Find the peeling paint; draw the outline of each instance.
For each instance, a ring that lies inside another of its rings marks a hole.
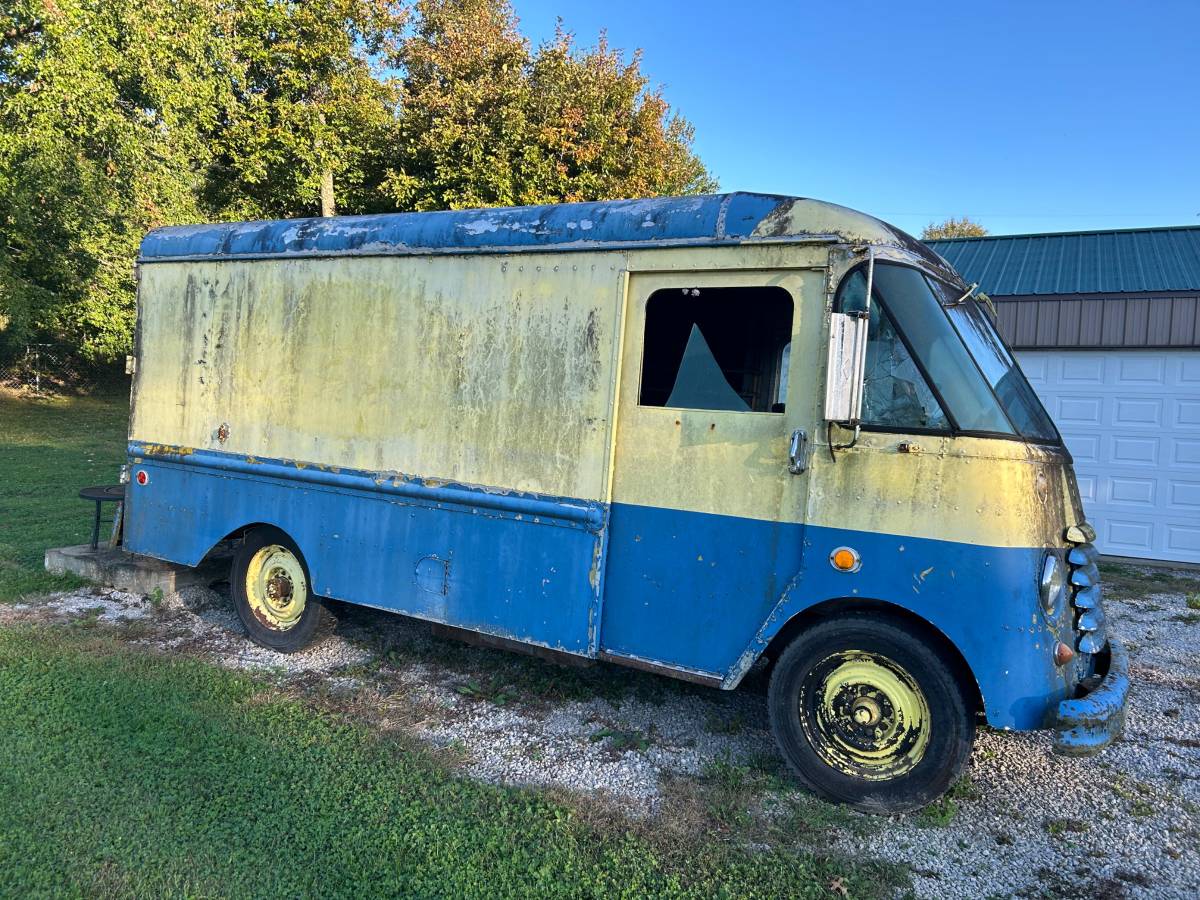
[[[962,648],[969,665],[984,668],[989,717],[1024,726],[1068,693],[1075,669],[1042,675],[1029,654],[1053,645],[1054,631],[1034,614],[1036,560],[1083,516],[1066,456],[1013,441],[865,433],[832,461],[820,440],[828,301],[838,276],[865,251],[944,271],[944,262],[880,220],[815,200],[739,194],[716,197],[344,220],[259,223],[166,230],[144,246],[136,379],[130,453],[154,460],[154,490],[130,506],[135,520],[170,482],[182,486],[131,532],[147,551],[180,557],[206,552],[178,533],[187,521],[197,545],[254,521],[272,521],[297,534],[319,583],[340,600],[373,603],[426,560],[457,560],[439,586],[435,563],[425,563],[423,596],[387,598],[390,609],[503,637],[732,687],[792,617],[816,603],[861,598],[897,604],[925,618]],[[700,272],[706,286],[781,286],[795,302],[786,415],[639,407],[644,300],[661,287],[694,288]],[[804,558],[827,559],[834,535],[862,552],[864,567],[831,587],[828,563],[806,569]],[[1009,591],[970,615],[996,634],[964,632],[962,593],[967,582]],[[807,428],[816,448],[807,472],[788,474],[787,446],[794,427]],[[681,513],[679,518],[630,518],[622,535],[616,509]],[[614,623],[647,642],[634,648],[609,642]],[[617,589],[612,554],[622,555],[632,573]],[[689,627],[697,630],[688,646],[667,643]]]
[[[610,288],[593,276],[590,265],[538,281],[498,263],[452,259],[376,259],[265,261],[242,264],[196,263],[156,265],[143,270],[142,297],[186,297],[186,303],[143,302],[139,327],[143,347],[130,435],[137,441],[223,449],[253,457],[294,458],[330,468],[414,472],[440,480],[596,500],[604,496],[612,357],[609,350],[616,327],[617,306]],[[441,360],[441,365],[402,367],[394,362],[401,358]],[[189,364],[207,340],[210,354],[206,367]],[[227,441],[214,439],[213,420],[229,423]],[[272,353],[260,352],[263,334],[272,334]],[[552,403],[544,386],[555,385]]]

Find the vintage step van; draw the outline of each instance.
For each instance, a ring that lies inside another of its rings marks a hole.
[[[219,545],[236,547],[231,582],[238,611],[252,639],[284,653],[304,647],[328,613],[326,598],[398,612],[546,653],[623,664],[730,690],[762,659],[771,669],[767,704],[781,752],[803,781],[826,797],[872,811],[910,810],[940,795],[964,768],[978,722],[1005,729],[1054,729],[1061,751],[1095,752],[1120,733],[1128,682],[1125,652],[1107,636],[1095,552],[1063,441],[994,328],[986,305],[936,253],[878,219],[813,199],[740,193],[714,196],[165,228],[147,235],[141,250],[124,544],[132,552],[194,566]]]

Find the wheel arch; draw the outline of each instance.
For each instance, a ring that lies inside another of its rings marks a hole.
[[[273,527],[278,528],[286,533],[290,533],[274,522],[264,521],[257,521],[245,524],[238,527],[212,542],[203,555],[201,561],[206,560],[222,551],[223,545],[240,540],[250,531],[259,527]]]
[[[950,638],[926,618],[898,604],[880,600],[856,597],[852,598],[834,598],[811,605],[791,616],[771,639],[761,655],[768,660],[768,668],[772,667],[790,642],[805,630],[819,623],[851,614],[873,614],[899,621],[919,634],[942,655],[949,664],[962,689],[964,700],[973,705],[977,716],[986,709],[980,685],[965,657]]]
[[[232,542],[237,542],[244,538],[246,534],[258,528],[267,527],[274,528],[286,535],[295,543],[301,554],[303,562],[308,571],[310,579],[314,579],[312,555],[293,531],[276,522],[265,520],[246,523],[230,531],[222,537],[212,542],[201,561],[203,561],[220,554],[224,548]]]

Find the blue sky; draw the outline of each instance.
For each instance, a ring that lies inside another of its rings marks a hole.
[[[1200,225],[1200,0],[1092,0],[818,3],[809,1],[513,0],[524,33],[538,42],[552,35],[556,16],[586,45],[604,28],[615,47],[645,49],[644,71],[697,127],[696,148],[726,190],[755,190],[818,197],[867,211],[910,231],[952,215],[971,215],[997,234],[1168,225]]]

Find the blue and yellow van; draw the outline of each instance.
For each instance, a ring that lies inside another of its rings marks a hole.
[[[1128,680],[1125,654],[1107,635],[1094,547],[1064,443],[994,328],[986,305],[936,253],[878,219],[813,199],[740,193],[714,196],[164,228],[142,243],[124,541],[129,551],[190,566],[232,544],[234,603],[252,638],[285,653],[305,646],[331,614],[327,597],[413,616],[542,653],[622,664],[730,690],[756,665],[770,666],[769,713],[783,755],[805,782],[823,795],[873,811],[909,810],[939,795],[965,766],[978,722],[1006,729],[1053,729],[1064,752],[1095,752],[1120,733]]]

